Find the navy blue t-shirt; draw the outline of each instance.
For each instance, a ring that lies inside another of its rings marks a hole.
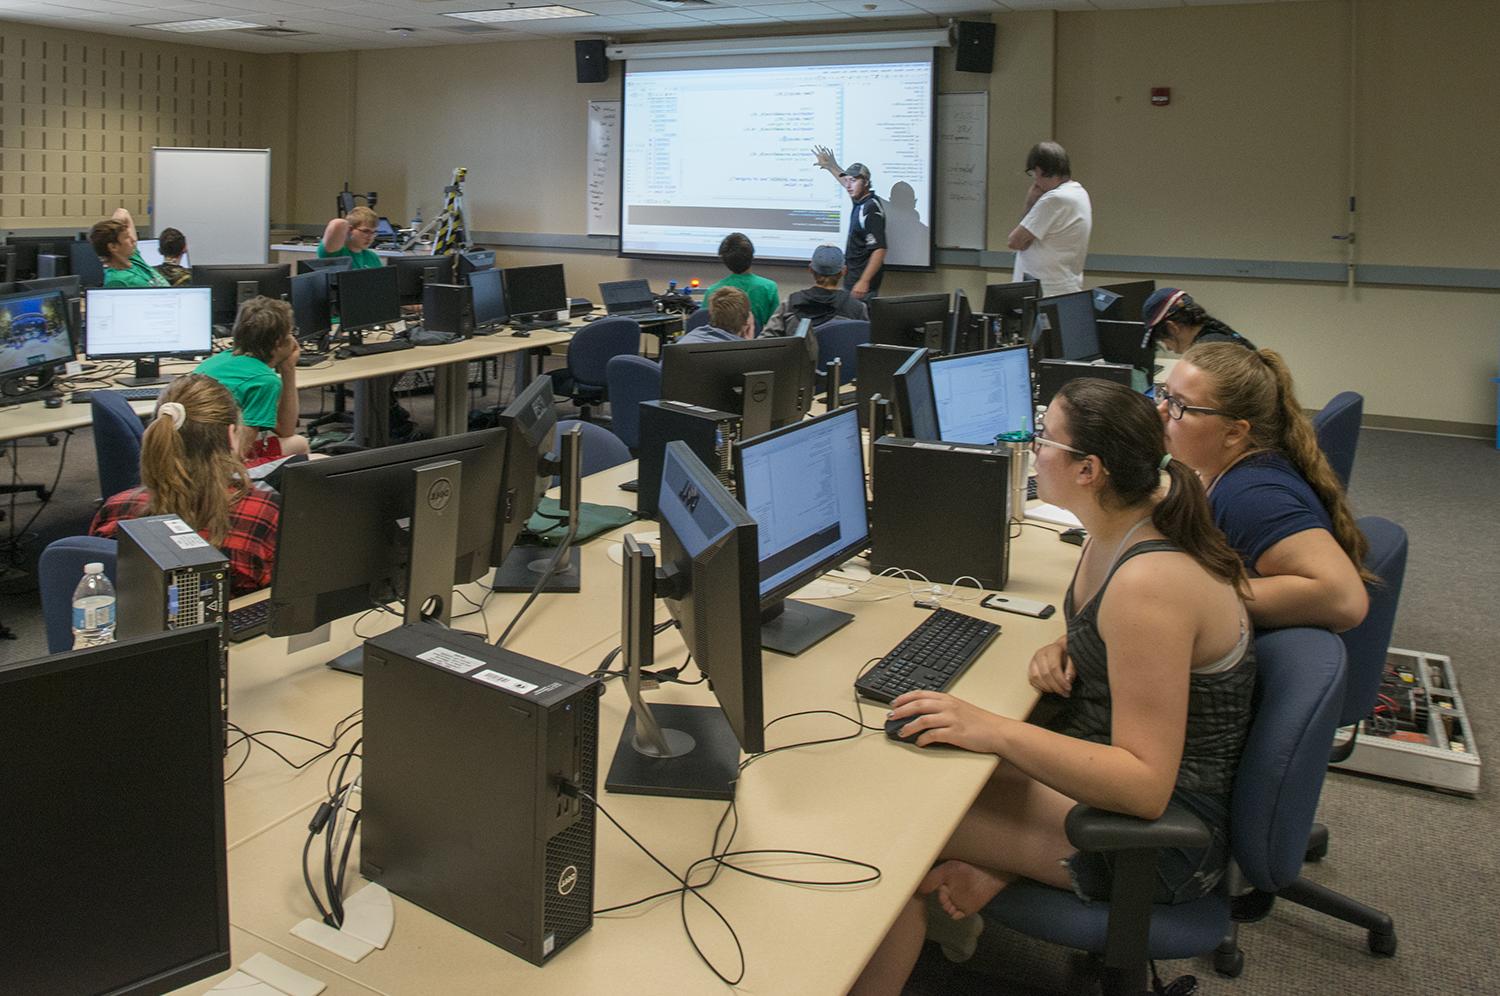
[[[1286,457],[1277,452],[1267,452],[1246,458],[1226,471],[1214,486],[1209,498],[1215,524],[1225,533],[1229,543],[1252,573],[1257,562],[1266,551],[1280,541],[1299,532],[1319,528],[1332,532],[1331,517],[1312,488]]]

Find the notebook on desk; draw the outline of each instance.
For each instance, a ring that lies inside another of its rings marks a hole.
[[[646,279],[635,279],[600,283],[599,287],[607,315],[643,319],[658,319],[663,316],[655,310],[655,298]]]

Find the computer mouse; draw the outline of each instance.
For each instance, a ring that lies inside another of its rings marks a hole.
[[[521,337],[523,338],[531,336],[531,332],[526,330],[517,330],[512,332],[512,337]]]
[[[44,401],[44,406],[47,408],[62,408],[63,398],[56,396],[51,397],[47,397]]]
[[[892,740],[914,745],[917,738],[923,731],[919,731],[909,736],[904,737],[900,735],[901,729],[918,718],[920,714],[901,718],[891,718],[886,720],[885,727],[886,736]]]
[[[1086,530],[1078,527],[1074,527],[1065,530],[1059,534],[1059,541],[1077,546],[1081,546],[1087,537]]]

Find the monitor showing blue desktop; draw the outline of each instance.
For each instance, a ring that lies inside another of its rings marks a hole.
[[[1017,346],[932,360],[930,367],[939,434],[942,441],[993,445],[999,435],[1011,433],[1031,433],[1033,429],[1033,395],[1030,360],[1026,346]]]
[[[0,395],[15,396],[40,387],[51,380],[51,375],[74,357],[69,329],[68,304],[61,290],[48,290],[0,296]],[[18,379],[38,376],[39,381],[29,386],[15,387]]]

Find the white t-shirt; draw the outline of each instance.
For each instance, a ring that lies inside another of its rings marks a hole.
[[[1036,238],[1029,247],[1016,253],[1013,280],[1021,281],[1027,273],[1041,280],[1043,296],[1053,296],[1083,290],[1083,271],[1092,224],[1092,209],[1088,194],[1078,181],[1069,180],[1040,197],[1019,224]]]

